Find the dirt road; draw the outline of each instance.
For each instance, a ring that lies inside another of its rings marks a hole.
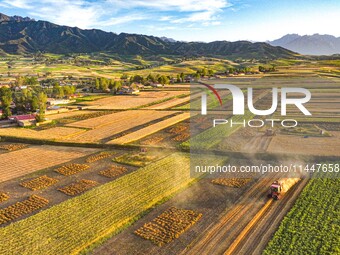
[[[264,207],[262,208],[265,210],[261,210],[234,241],[232,245],[224,252],[224,255],[239,254],[261,254],[264,249],[279,226],[280,223],[284,217],[289,211],[295,202],[301,192],[308,182],[308,179],[304,179],[296,185],[279,201],[270,200],[266,203],[270,206]],[[249,225],[249,229],[247,228]]]
[[[259,254],[263,249],[270,238],[271,234],[275,231],[280,221],[292,206],[299,193],[307,181],[303,181],[296,185],[282,200],[273,202],[269,200],[266,196],[267,191],[272,179],[262,179],[255,184],[248,192],[245,196],[243,196],[233,209],[228,212],[225,216],[220,219],[219,223],[210,228],[208,231],[204,232],[184,250],[181,254],[185,255],[190,254]]]

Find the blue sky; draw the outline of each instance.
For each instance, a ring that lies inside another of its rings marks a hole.
[[[0,0],[0,12],[9,15],[29,16],[38,20],[46,20],[61,25],[76,26],[82,28],[96,28],[117,33],[124,32],[170,37],[178,40],[193,41],[203,41],[226,40],[230,41],[243,40],[262,41],[276,39],[288,33],[297,33],[301,35],[318,33],[340,36],[340,0],[334,0],[317,1],[313,0],[104,0],[100,1],[90,0]]]

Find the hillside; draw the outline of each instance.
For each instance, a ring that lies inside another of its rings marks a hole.
[[[253,43],[246,41],[231,42],[223,41],[217,41],[209,43],[195,42],[182,42],[167,40],[158,37],[135,34],[122,33],[118,35],[114,33],[95,29],[85,30],[75,27],[61,26],[45,21],[35,21],[29,18],[10,17],[0,13],[0,50],[9,54],[24,54],[29,53],[44,52],[60,54],[73,53],[84,53],[104,51],[120,54],[128,54],[153,55],[162,54],[192,56],[205,56],[214,55],[227,56],[232,58],[241,57],[262,59],[265,58],[273,59],[278,58],[288,58],[297,55],[290,51],[280,47],[274,47],[266,43]]]
[[[288,34],[276,40],[267,42],[273,46],[280,46],[293,51],[301,54],[314,55],[329,55],[336,54],[340,53],[340,37],[336,37],[329,35],[322,35],[318,34],[301,36],[297,34]]]

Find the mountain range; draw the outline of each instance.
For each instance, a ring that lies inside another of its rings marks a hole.
[[[196,56],[225,56],[231,58],[242,57],[248,59],[266,59],[287,58],[296,57],[297,54],[281,47],[275,47],[263,42],[252,43],[247,41],[227,42],[229,41],[217,41],[208,43],[198,42],[182,42],[171,39],[137,34],[131,34],[123,33],[117,34],[96,29],[82,29],[75,27],[61,26],[45,21],[38,21],[28,18],[24,18],[17,16],[11,17],[0,13],[0,54],[22,54],[42,52],[59,54],[76,53],[85,53],[105,51],[119,54],[136,55],[154,55],[158,54],[171,55]]]
[[[272,41],[267,42],[273,46],[280,46],[295,52],[306,55],[331,55],[340,53],[340,37],[335,37],[331,35],[322,35],[318,34],[301,36],[297,34],[287,34],[279,39]]]

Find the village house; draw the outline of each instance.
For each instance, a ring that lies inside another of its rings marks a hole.
[[[28,114],[24,115],[18,115],[9,117],[9,118],[12,122],[17,123],[18,126],[23,127],[30,126],[36,123],[36,115],[34,114]]]
[[[60,99],[48,98],[47,101],[47,106],[61,105],[68,104],[76,101],[73,100],[65,99]]]
[[[138,94],[140,92],[139,89],[134,88],[127,86],[121,86],[123,87],[119,90],[118,94]]]

